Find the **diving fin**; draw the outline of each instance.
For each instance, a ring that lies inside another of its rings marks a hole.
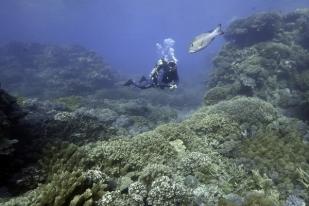
[[[129,86],[133,84],[133,81],[131,79],[129,80],[125,83],[124,82],[123,86]]]

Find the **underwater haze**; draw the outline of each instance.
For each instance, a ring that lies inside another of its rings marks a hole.
[[[179,60],[179,72],[182,79],[189,76],[202,74],[209,70],[211,60],[223,43],[223,38],[218,39],[206,50],[193,55],[187,53],[191,39],[200,33],[208,31],[221,23],[224,29],[232,20],[262,11],[271,11],[286,12],[309,5],[308,0],[232,0],[218,0],[214,1],[204,0],[168,0],[132,0],[128,1],[120,0],[93,0],[89,1],[83,0],[2,0],[0,10],[0,23],[1,29],[0,42],[6,42],[11,40],[63,44],[78,44],[95,51],[102,55],[113,68],[127,74],[148,74],[158,58],[155,45],[157,42],[161,42],[166,38],[173,38],[176,42],[175,47],[176,55]]]

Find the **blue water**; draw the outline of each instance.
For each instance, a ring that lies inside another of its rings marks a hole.
[[[106,62],[110,64],[113,68],[127,74],[133,75],[148,74],[158,57],[155,44],[171,36],[176,42],[175,47],[177,57],[179,61],[179,72],[182,78],[198,75],[210,69],[210,62],[224,42],[222,37],[218,39],[206,50],[193,55],[187,53],[188,46],[192,38],[196,35],[211,29],[220,23],[225,27],[234,19],[247,16],[260,11],[275,11],[284,12],[309,6],[309,0],[217,0],[213,1],[207,0],[90,0],[2,0],[0,8],[0,42],[3,43],[11,40],[63,44],[79,44],[85,47],[96,51],[104,57]]]

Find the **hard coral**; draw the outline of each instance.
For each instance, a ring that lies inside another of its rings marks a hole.
[[[189,204],[190,200],[190,196],[188,192],[186,190],[185,186],[181,184],[174,181],[168,177],[167,176],[163,176],[158,178],[152,183],[150,190],[148,194],[147,201],[148,204],[154,206],[165,206],[184,205]]]
[[[234,41],[238,45],[245,46],[249,46],[258,42],[270,40],[275,37],[280,28],[281,24],[281,16],[276,13],[261,13],[249,17],[249,18],[237,20],[234,21],[227,30],[225,34],[225,38],[230,41]]]
[[[100,57],[93,52],[78,46],[71,46],[63,47],[33,43],[12,42],[0,47],[1,58],[0,59],[1,64],[0,73],[0,79],[9,90],[24,96],[38,96],[49,99],[57,97],[72,95],[82,95],[88,92],[110,87],[115,81],[116,77],[109,69],[109,68]]]
[[[236,97],[236,98],[229,100],[230,101],[221,102],[211,107],[208,112],[210,114],[216,113],[217,114],[222,114],[226,115],[236,122],[240,124],[246,123],[252,125],[252,124],[257,125],[266,125],[270,123],[277,118],[278,114],[277,110],[270,104],[257,98]]]
[[[254,15],[250,17],[238,20],[231,24],[227,32],[226,37],[228,41],[214,61],[214,71],[210,78],[208,85],[208,90],[205,96],[205,103],[209,105],[214,104],[222,100],[231,98],[236,95],[259,97],[271,103],[275,106],[281,107],[285,113],[306,120],[308,117],[308,102],[306,97],[307,81],[307,73],[309,62],[308,57],[309,55],[308,50],[301,39],[307,39],[304,37],[309,15],[308,11],[305,9],[285,14],[265,13]],[[268,31],[272,31],[270,35],[260,34]],[[305,111],[303,116],[301,111]]]

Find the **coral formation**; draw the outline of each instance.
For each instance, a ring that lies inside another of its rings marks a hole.
[[[109,87],[113,85],[117,76],[111,72],[110,69],[95,52],[89,51],[79,46],[71,46],[63,47],[33,43],[12,42],[4,45],[0,49],[0,66],[0,79],[5,87],[16,94],[27,96],[47,98],[86,94],[92,91],[98,90],[104,87]]]
[[[225,35],[226,39],[233,41],[238,45],[249,46],[258,42],[271,40],[279,31],[281,27],[281,18],[282,18],[279,14],[275,13],[261,13],[249,17],[245,19],[239,19],[234,21],[228,28]]]
[[[227,30],[225,37],[228,41],[214,61],[214,71],[210,80],[205,98],[205,104],[213,104],[225,99],[230,99],[236,95],[253,96],[258,97],[284,109],[285,113],[302,119],[308,120],[308,100],[307,96],[308,86],[308,79],[309,53],[303,31],[307,28],[309,13],[307,8],[302,10],[297,10],[288,14],[263,13],[259,14],[233,22]]]
[[[240,124],[246,120],[232,113],[228,115],[215,109],[217,105],[203,109],[182,123],[172,123],[160,126],[153,131],[140,134],[130,139],[121,139],[106,141],[100,141],[79,147],[72,144],[48,150],[46,154],[46,158],[42,163],[44,170],[48,172],[47,183],[42,185],[30,193],[27,201],[41,203],[45,201],[52,205],[57,201],[58,206],[76,202],[81,202],[94,205],[173,205],[177,204],[186,205],[193,203],[197,204],[216,205],[221,196],[236,192],[244,197],[247,191],[255,190],[262,190],[270,187],[266,184],[260,182],[267,182],[267,178],[262,176],[255,178],[253,174],[245,170],[232,161],[217,152],[216,148],[232,139],[238,140],[243,138],[240,131]],[[273,121],[277,119],[277,114],[271,106],[261,100],[243,97],[225,102],[226,108],[235,107],[243,102],[257,106],[248,109],[247,120],[259,120],[261,127],[265,128]],[[102,181],[100,189],[87,181],[87,174],[95,182]],[[4,205],[9,205],[19,199],[12,199]],[[257,114],[256,108],[261,108],[262,114]],[[48,188],[59,188],[52,191]],[[46,198],[42,194],[49,194]],[[38,193],[42,195],[33,195]]]

